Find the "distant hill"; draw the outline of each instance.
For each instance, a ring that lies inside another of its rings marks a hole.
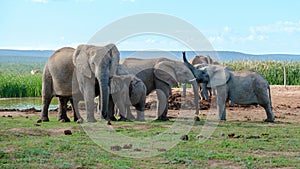
[[[243,53],[239,52],[229,51],[200,51],[198,52],[188,51],[187,54],[188,59],[193,57],[197,54],[208,55],[215,59],[221,61],[219,62],[230,61],[256,60],[260,61],[264,60],[285,61],[300,61],[300,55],[282,54],[266,54],[256,55]],[[48,59],[54,52],[54,50],[12,50],[0,49],[0,63],[45,63]],[[166,57],[174,59],[181,60],[182,56],[181,51],[173,51],[169,52],[159,51],[143,51],[139,52],[135,51],[121,51],[121,59],[129,57],[149,58],[156,57]]]

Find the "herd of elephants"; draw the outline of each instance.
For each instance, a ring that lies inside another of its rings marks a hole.
[[[78,105],[79,101],[84,100],[87,117],[86,122],[95,122],[97,121],[94,115],[95,107],[95,97],[99,96],[97,110],[103,118],[109,122],[116,120],[115,115],[117,106],[121,118],[141,121],[145,120],[144,113],[146,101],[146,96],[153,91],[156,91],[158,101],[156,118],[159,120],[168,120],[168,98],[172,93],[172,87],[176,86],[180,83],[187,83],[192,85],[193,89],[195,109],[195,115],[198,116],[199,112],[199,93],[202,99],[209,100],[209,90],[214,90],[216,95],[218,116],[220,120],[226,120],[226,101],[230,100],[231,103],[244,105],[251,104],[258,104],[265,109],[267,117],[266,122],[273,122],[275,117],[272,111],[271,97],[269,83],[263,76],[256,72],[252,71],[234,71],[229,68],[216,63],[208,56],[196,56],[189,61],[186,59],[185,52],[183,52],[183,62],[164,58],[141,59],[135,58],[127,58],[120,61],[120,54],[117,48],[114,44],[108,44],[103,46],[88,45],[84,44],[79,46],[75,49],[70,47],[65,47],[58,50],[50,57],[43,70],[42,101],[42,113],[38,122],[49,121],[48,112],[49,105],[53,97],[59,97],[59,111],[58,120],[64,122],[69,122],[70,120],[67,115],[67,102],[70,100],[74,114],[74,121],[80,123],[84,121],[79,112]],[[130,113],[130,106],[134,106],[137,113],[136,117]]]

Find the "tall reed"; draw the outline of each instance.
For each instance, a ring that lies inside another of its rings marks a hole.
[[[286,62],[266,61],[239,61],[237,62],[226,62],[223,64],[230,67],[234,70],[251,70],[256,71],[263,75],[268,81],[271,85],[283,85],[284,83],[284,66],[286,70],[286,85],[300,85],[300,62]]]

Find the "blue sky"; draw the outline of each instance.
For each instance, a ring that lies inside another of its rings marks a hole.
[[[100,1],[96,0],[4,0],[0,2],[0,9],[1,13],[0,18],[0,48],[19,49],[57,49],[64,46],[69,46],[76,47],[78,44],[85,43],[99,30],[109,24],[117,20],[131,15],[143,13],[159,13],[171,15],[182,19],[198,28],[210,42],[215,50],[237,51],[255,54],[280,53],[300,54],[300,1],[296,0],[279,0],[275,1],[267,0],[253,0],[249,1],[235,0],[185,0],[104,0]],[[184,46],[172,39],[155,35],[142,35],[137,37],[133,37],[117,44],[120,50],[136,50],[155,49],[159,48],[165,50],[185,50]]]

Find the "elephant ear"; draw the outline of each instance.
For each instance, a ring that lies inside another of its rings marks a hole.
[[[176,86],[178,85],[177,80],[176,72],[174,68],[174,63],[169,61],[164,61],[160,62],[154,66],[154,73],[155,77],[159,79],[160,80],[165,82],[171,86]]]
[[[226,67],[218,65],[210,65],[206,67],[205,68],[209,76],[209,83],[208,81],[207,87],[216,87],[220,86],[225,85],[230,78],[230,74]]]
[[[117,73],[117,71],[120,59],[120,53],[117,48],[114,44],[109,44],[105,46],[106,50],[110,52],[107,53],[111,59],[110,75],[111,76],[116,75]]]
[[[91,69],[89,65],[89,58],[88,54],[86,50],[87,50],[87,46],[85,45],[79,45],[75,51],[74,50],[73,57],[73,62],[77,70],[81,72],[84,76],[91,78],[92,74]]]

